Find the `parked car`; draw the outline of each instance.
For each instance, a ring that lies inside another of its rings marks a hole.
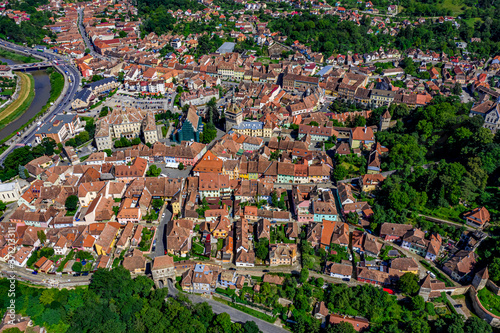
[[[34,275],[37,275],[39,273],[36,271],[32,271],[33,276]]]

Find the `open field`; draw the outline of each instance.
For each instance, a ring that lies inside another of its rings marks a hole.
[[[462,8],[464,5],[463,1],[461,0],[444,0],[444,2],[440,5],[438,6],[440,7],[451,10],[453,16],[457,16],[463,14],[464,10],[462,10]]]
[[[34,80],[32,76],[27,74],[21,73],[17,73],[21,81],[21,85],[20,92],[18,98],[2,110],[0,110],[0,128],[5,127],[9,123],[16,119],[26,111],[31,104],[33,100],[35,95],[34,86]]]

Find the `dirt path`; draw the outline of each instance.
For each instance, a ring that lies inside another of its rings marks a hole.
[[[29,75],[18,72],[21,82],[21,86],[18,98],[6,107],[4,110],[0,111],[0,121],[7,117],[14,112],[29,98],[30,92],[33,89],[32,82]]]

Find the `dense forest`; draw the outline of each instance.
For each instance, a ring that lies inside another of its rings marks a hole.
[[[0,17],[0,36],[3,40],[8,38],[12,41],[30,44],[40,44],[45,36],[55,37],[53,33],[47,29],[43,29],[43,26],[53,23],[48,19],[54,15],[47,11],[36,11],[37,6],[48,4],[48,0],[27,0],[20,2],[9,2],[5,8],[24,11],[30,15],[30,20],[21,22],[18,26],[14,21],[6,16]]]
[[[45,326],[51,333],[68,332],[82,333],[89,332],[117,333],[121,332],[134,333],[150,332],[159,333],[189,333],[256,333],[261,332],[253,321],[249,321],[244,324],[232,323],[228,314],[224,313],[215,315],[208,303],[192,304],[186,297],[169,298],[165,301],[167,290],[161,289],[153,290],[153,281],[145,276],[141,276],[131,279],[130,273],[121,266],[110,271],[100,269],[94,275],[88,288],[64,289],[47,289],[30,287],[24,284],[16,282],[16,312],[30,316],[35,325]],[[3,278],[0,282],[0,299],[2,316],[10,303],[9,292],[10,282]]]
[[[280,19],[269,19],[268,27],[272,32],[277,31],[289,37],[285,43],[290,44],[297,40],[306,45],[310,45],[313,51],[318,52],[323,52],[328,56],[335,52],[345,53],[351,51],[354,53],[364,53],[376,50],[381,46],[387,46],[394,38],[389,35],[379,34],[366,34],[370,27],[370,20],[368,17],[362,18],[360,26],[351,21],[344,21],[340,22],[338,16],[327,16],[321,17],[307,13],[303,13],[303,15]],[[260,18],[266,20],[266,16]]]
[[[436,231],[457,240],[460,235],[460,229],[432,224],[418,217],[418,213],[426,214],[460,222],[462,221],[462,213],[475,207],[484,205],[491,212],[493,221],[500,218],[500,205],[498,188],[500,179],[500,134],[495,136],[488,130],[482,127],[483,120],[480,116],[468,117],[470,105],[461,103],[454,97],[446,99],[439,97],[426,107],[416,109],[411,114],[405,106],[392,105],[389,110],[394,119],[398,119],[396,125],[387,131],[376,133],[377,141],[389,148],[389,154],[383,158],[382,170],[399,170],[394,174],[388,177],[377,194],[374,207],[374,221],[371,226],[375,230],[382,222],[407,223],[415,223],[427,230]]]

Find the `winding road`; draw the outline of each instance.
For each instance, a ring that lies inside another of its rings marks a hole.
[[[280,327],[254,317],[241,311],[235,309],[229,306],[211,299],[192,294],[187,294],[188,299],[189,299],[194,303],[201,303],[206,302],[212,307],[212,311],[217,314],[225,312],[229,314],[233,322],[237,322],[244,323],[248,321],[254,321],[262,332],[267,333],[284,333],[288,332],[288,331]],[[179,292],[175,287],[172,282],[173,281],[168,280],[168,285],[167,285],[169,296],[176,296]]]
[[[54,66],[60,69],[64,74],[65,82],[60,101],[51,112],[46,113],[41,121],[48,119],[57,114],[62,112],[65,108],[69,106],[75,95],[79,87],[80,75],[76,67],[69,63],[66,58],[56,54],[48,53],[42,53],[32,48],[22,46],[2,40],[0,42],[0,47],[13,51],[43,58],[54,63]],[[23,144],[25,145],[34,141],[36,131],[38,127],[36,123],[34,123],[22,134],[23,136],[16,139],[2,155],[0,159],[0,165],[4,161],[6,157],[12,150],[16,148],[15,144]],[[72,78],[70,83],[67,78]]]

